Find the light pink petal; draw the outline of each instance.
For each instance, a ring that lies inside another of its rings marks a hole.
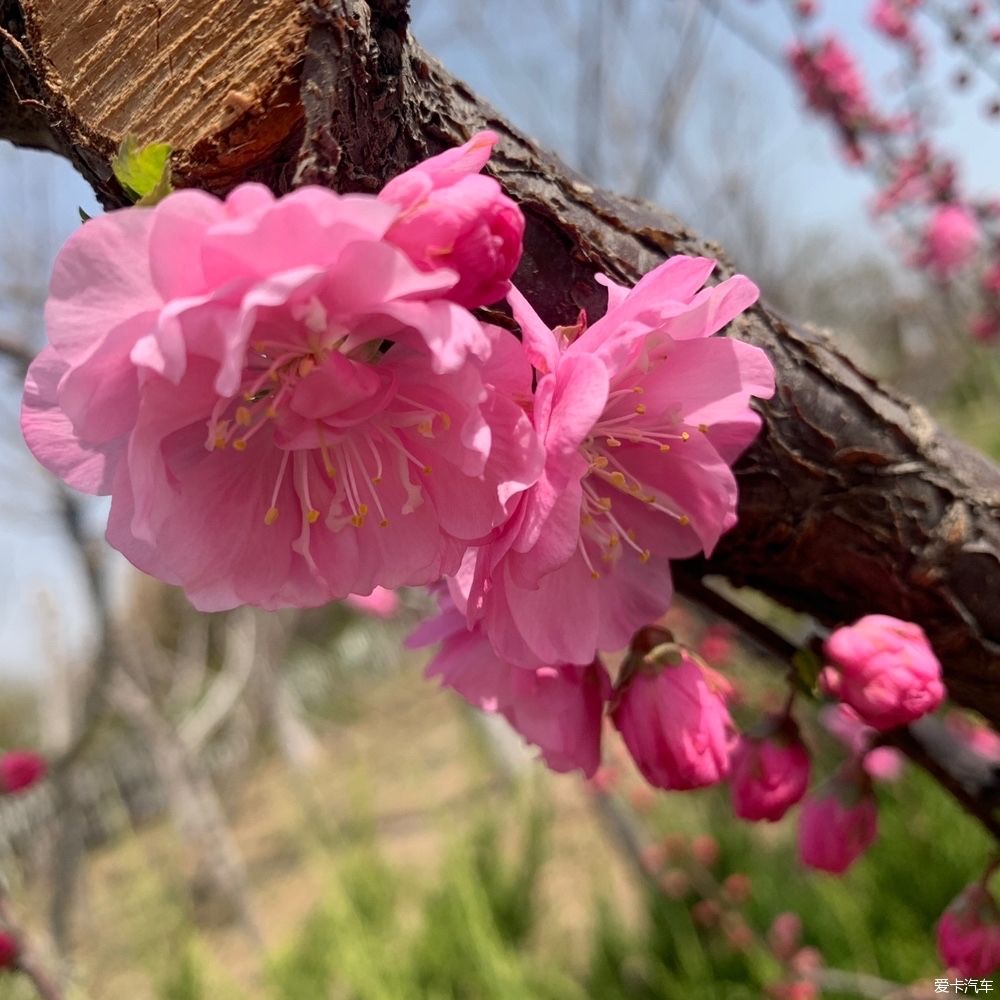
[[[507,301],[511,308],[514,317],[521,329],[521,340],[525,352],[532,365],[542,374],[554,372],[558,366],[560,350],[554,331],[547,327],[517,288],[512,285],[507,294]]]

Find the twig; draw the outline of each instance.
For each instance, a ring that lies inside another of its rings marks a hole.
[[[27,935],[19,923],[10,905],[5,885],[0,880],[0,920],[5,928],[14,938],[19,949],[16,967],[33,985],[39,997],[43,1000],[63,1000],[64,994],[54,978],[45,968],[34,949],[29,944]]]

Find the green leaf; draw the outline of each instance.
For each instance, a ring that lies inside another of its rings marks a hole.
[[[169,158],[171,153],[171,145],[164,143],[153,143],[140,147],[134,135],[128,134],[123,140],[117,154],[112,162],[112,169],[116,178],[125,190],[139,205],[154,205],[171,191]]]
[[[92,218],[82,207],[78,206],[78,212],[82,223],[88,222]]]
[[[823,668],[823,663],[819,656],[810,648],[804,647],[796,651],[792,658],[792,664],[796,680],[804,691],[811,695],[815,695],[818,685],[819,675]]]

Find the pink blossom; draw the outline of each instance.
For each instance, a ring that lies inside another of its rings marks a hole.
[[[470,308],[495,302],[505,295],[521,254],[524,220],[518,206],[503,194],[497,181],[478,174],[487,161],[498,136],[485,130],[462,146],[426,160],[390,181],[379,195],[380,200],[398,206],[403,211],[388,229],[387,239],[405,251],[421,270],[433,271],[445,266],[459,273],[459,281],[443,294],[448,298]]]
[[[1000,735],[986,725],[975,721],[969,716],[960,712],[952,711],[944,718],[945,725],[956,738],[973,752],[991,762],[1000,763]]]
[[[973,883],[965,888],[944,912],[937,926],[937,941],[939,954],[948,967],[962,976],[982,976],[995,973],[1000,965],[1000,910],[987,888],[982,883]]]
[[[381,587],[375,587],[371,593],[367,595],[352,594],[345,599],[346,603],[355,609],[378,618],[390,618],[395,616],[400,606],[400,600],[396,591]]]
[[[970,325],[970,333],[973,338],[983,344],[993,344],[1000,338],[1000,313],[991,312],[972,317]]]
[[[801,919],[795,912],[785,911],[775,917],[768,932],[767,939],[772,952],[780,962],[787,963],[798,949],[801,940],[802,926]]]
[[[867,778],[850,768],[836,775],[812,795],[804,800],[800,814],[799,831],[799,852],[801,860],[808,867],[836,874],[842,874],[867,850],[877,835],[877,807]]]
[[[457,568],[463,551],[504,519],[506,500],[536,478],[541,457],[530,422],[513,398],[530,392],[530,371],[513,336],[480,323],[462,307],[442,297],[460,280],[454,270],[422,271],[384,237],[401,212],[389,202],[306,187],[278,199],[258,184],[238,186],[224,202],[193,189],[173,193],[154,208],[128,208],[88,221],[69,239],[56,261],[45,313],[50,342],[29,370],[22,414],[24,437],[40,462],[78,490],[112,496],[108,541],[145,572],[182,586],[199,609],[218,610],[248,602],[268,608],[317,605],[355,593],[429,582]]]
[[[15,750],[0,754],[0,793],[9,794],[25,790],[44,778],[47,771],[47,764],[44,758],[35,752],[26,750]]]
[[[863,722],[881,731],[904,725],[936,709],[945,695],[940,665],[921,628],[915,624],[884,615],[869,615],[858,620],[854,625],[837,629],[825,643],[825,653],[833,668],[839,672],[838,696],[855,710]]]
[[[810,757],[794,722],[789,718],[778,717],[767,721],[760,736],[743,734],[733,754],[730,784],[734,813],[745,820],[774,822],[781,819],[790,808],[800,801],[807,791],[810,775]]]
[[[726,664],[733,654],[732,628],[724,624],[709,626],[702,636],[697,647],[697,652],[699,656],[713,666],[720,667]]]
[[[665,652],[654,650],[629,671],[617,690],[612,719],[640,772],[652,786],[669,790],[684,790],[715,784],[724,779],[729,772],[734,730],[725,701],[715,682],[715,675],[695,661],[685,650],[675,646]]]
[[[673,596],[669,560],[712,551],[721,535],[736,522],[737,487],[730,466],[757,435],[761,419],[749,406],[751,395],[766,398],[773,393],[773,369],[764,352],[740,341],[712,337],[757,298],[757,288],[742,275],[703,289],[715,263],[710,260],[677,256],[650,272],[631,290],[600,279],[609,289],[608,313],[588,328],[583,317],[572,327],[547,328],[515,289],[509,298],[538,381],[532,407],[535,427],[546,453],[543,475],[520,498],[507,523],[462,566],[470,622],[480,622],[501,658],[514,664],[591,663],[597,650],[621,649],[638,629],[664,614]]]
[[[903,755],[895,748],[883,746],[871,748],[878,735],[877,730],[865,724],[848,704],[825,705],[820,711],[819,718],[824,727],[848,749],[853,757],[860,761],[867,774],[876,781],[895,781],[901,777],[905,765]]]
[[[564,772],[579,769],[588,777],[595,775],[600,764],[603,711],[611,693],[611,681],[599,660],[585,666],[568,665],[546,666],[536,669],[513,667],[501,661],[478,628],[470,629],[448,596],[442,596],[442,614],[418,627],[406,642],[411,647],[441,642],[440,649],[427,667],[427,677],[436,677],[482,711],[501,714],[528,743],[538,746],[545,762],[553,771]]]
[[[18,940],[11,932],[4,930],[0,930],[0,970],[10,970],[16,968],[20,958],[21,949]]]
[[[797,40],[789,50],[788,58],[795,77],[809,107],[821,115],[829,118],[838,130],[846,153],[852,161],[861,162],[864,156],[859,140],[865,131],[883,134],[898,131],[902,126],[902,122],[894,122],[878,114],[872,106],[861,72],[851,53],[837,37],[829,35],[815,46],[807,46]]]
[[[973,255],[980,238],[980,227],[974,215],[966,206],[952,203],[939,206],[930,217],[924,232],[922,246],[917,256],[917,262],[920,266],[927,267],[941,277],[951,276],[963,267]]]
[[[915,30],[912,19],[915,11],[919,6],[919,0],[873,0],[870,15],[870,22],[875,29],[886,37],[909,47],[917,59],[923,58],[923,45]]]

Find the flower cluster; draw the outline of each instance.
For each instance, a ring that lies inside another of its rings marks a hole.
[[[49,343],[30,368],[21,419],[26,440],[41,463],[79,490],[112,496],[107,540],[138,567],[183,589],[198,608],[312,606],[348,597],[377,614],[392,610],[384,589],[441,582],[442,617],[416,638],[443,640],[430,672],[480,706],[503,714],[557,770],[598,768],[603,715],[613,692],[599,652],[620,649],[672,603],[670,560],[709,552],[736,520],[737,487],[731,467],[761,427],[749,400],[773,394],[773,366],[758,348],[717,334],[757,299],[757,287],[740,275],[709,286],[712,260],[675,256],[628,289],[599,274],[608,310],[592,323],[582,314],[550,328],[510,282],[522,251],[523,217],[495,181],[481,174],[496,136],[484,132],[390,181],[378,196],[345,196],[308,186],[278,199],[258,184],[240,185],[223,201],[194,190],[171,194],[153,208],[130,208],[89,221],[69,240],[56,261],[46,313]],[[728,771],[730,726],[719,683],[686,654],[679,665],[643,668],[618,688],[613,718],[655,784],[688,788],[718,780]],[[472,311],[506,296],[521,336],[484,322]],[[649,758],[667,731],[668,757]]]

